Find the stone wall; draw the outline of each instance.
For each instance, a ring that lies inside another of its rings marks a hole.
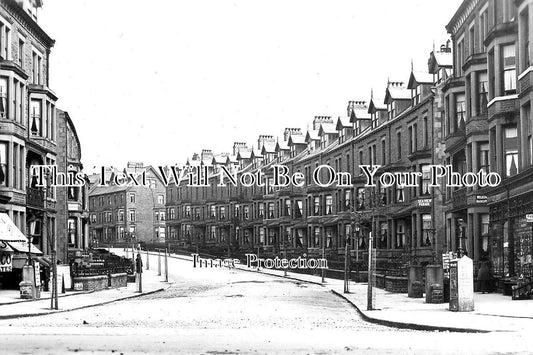
[[[396,293],[407,293],[408,289],[407,285],[408,287],[407,277],[386,276],[385,279],[385,290]]]
[[[109,283],[107,275],[103,275],[101,276],[92,276],[78,277],[74,277],[73,280],[74,284],[81,283],[83,286],[82,291],[93,291],[102,290],[107,288]]]
[[[108,276],[104,275],[98,276],[74,277],[73,282],[74,284],[81,283],[83,287],[82,288],[83,291],[94,291],[103,290],[108,288],[112,288],[127,287],[127,273],[118,273],[116,274],[112,274]]]
[[[118,273],[116,274],[111,274],[110,277],[110,287],[113,288],[126,287],[127,285],[127,274],[125,273]]]

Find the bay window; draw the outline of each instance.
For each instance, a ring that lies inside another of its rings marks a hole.
[[[432,233],[432,219],[431,214],[422,214],[422,239],[423,243],[420,245],[431,245],[433,236]]]
[[[303,214],[303,201],[299,200],[296,201],[295,216],[297,218],[301,218]]]
[[[516,73],[515,50],[515,44],[510,44],[502,47],[502,60],[503,68],[502,66],[503,88],[503,94],[505,95],[516,94]]]
[[[523,116],[526,123],[527,144],[529,157],[529,164],[532,165],[533,163],[533,118],[531,115],[531,106],[529,102],[524,106],[523,111]]]
[[[320,245],[320,227],[314,227],[314,241],[313,246],[315,247],[319,247]]]
[[[504,164],[505,168],[505,176],[508,177],[518,174],[518,151],[517,130],[517,126],[510,126],[505,128],[504,133],[504,138],[505,160]]]
[[[396,227],[396,248],[402,248],[405,244],[405,231],[403,222],[399,221],[398,220]]]
[[[350,211],[351,203],[351,190],[345,190],[345,194],[344,201],[345,211]]]
[[[258,206],[258,218],[263,218],[264,216],[264,205],[263,203],[259,203]]]
[[[405,202],[405,197],[404,186],[400,185],[399,184],[396,188],[396,202],[398,203]]]
[[[463,129],[464,129],[465,124],[466,106],[465,94],[459,94],[455,96],[456,104],[456,127],[455,125],[456,130]]]
[[[274,204],[273,202],[269,202],[268,205],[268,218],[271,219],[275,218]]]
[[[489,171],[489,144],[487,143],[483,143],[479,144],[479,154],[478,159],[479,165],[478,170],[484,171],[486,173],[490,172]]]
[[[425,164],[421,166],[422,177],[421,192],[422,195],[429,195],[430,191],[430,179],[431,181],[430,166],[427,164]]]
[[[488,95],[488,77],[487,72],[479,72],[477,75],[477,85],[478,99],[477,106],[478,104],[477,110],[478,114],[483,114],[487,113]]]
[[[31,124],[30,126],[31,134],[40,136],[42,133],[41,121],[42,113],[42,101],[40,100],[31,100],[30,105],[30,120]]]
[[[0,118],[7,118],[8,112],[8,78],[6,77],[0,77]]]
[[[333,212],[333,202],[332,195],[327,195],[326,198],[326,202],[325,200],[326,206],[326,215],[331,215]]]
[[[7,142],[0,142],[0,186],[8,186],[8,182],[7,177],[8,177],[7,162]]]
[[[313,214],[314,216],[318,216],[320,213],[320,197],[316,196],[318,197],[314,197],[314,205]]]

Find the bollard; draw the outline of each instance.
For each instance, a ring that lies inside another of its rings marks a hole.
[[[149,253],[147,249],[146,252],[146,269],[149,270]]]
[[[160,249],[158,249],[158,276],[161,276],[161,258]]]
[[[167,255],[168,251],[169,250],[165,249],[165,282],[168,282],[168,257]]]

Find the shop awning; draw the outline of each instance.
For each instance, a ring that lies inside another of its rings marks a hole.
[[[18,228],[13,222],[9,216],[5,213],[0,213],[0,241],[15,242],[20,242],[27,241],[26,237]]]
[[[28,243],[27,241],[24,241],[20,242],[8,242],[8,243],[13,249],[14,250],[23,253],[27,253],[28,251]],[[38,249],[34,244],[31,244],[30,251],[33,254],[37,255],[41,255],[44,253]]]
[[[42,257],[35,257],[34,259],[38,261],[38,262],[44,266],[49,267],[53,264],[52,263],[50,259]]]
[[[13,249],[6,243],[8,242],[4,242],[0,240],[0,252],[9,253],[13,253]]]

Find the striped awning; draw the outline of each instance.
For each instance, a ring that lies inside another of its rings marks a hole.
[[[28,241],[14,242],[8,242],[8,243],[13,249],[14,250],[23,253],[28,253],[28,251],[33,254],[37,255],[41,255],[44,253],[41,251],[33,244],[28,248]]]

